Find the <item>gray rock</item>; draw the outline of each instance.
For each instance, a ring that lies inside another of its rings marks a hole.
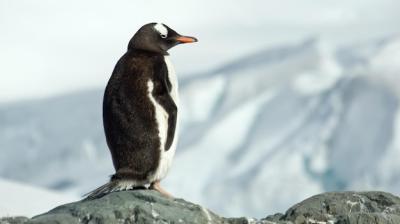
[[[6,218],[0,219],[0,224],[72,224],[76,223],[95,224],[121,223],[126,224],[132,223],[177,224],[181,223],[188,224],[192,223],[207,224],[319,224],[400,224],[400,198],[386,192],[336,192],[320,194],[307,199],[293,206],[284,214],[275,214],[260,220],[245,218],[224,218],[217,215],[202,206],[191,203],[181,199],[173,199],[165,198],[157,192],[149,190],[137,190],[133,191],[115,192],[93,200],[84,200],[60,206],[46,213],[36,216],[29,220],[24,217]]]
[[[48,223],[70,224],[75,223],[102,223],[106,224],[111,223],[185,223],[222,223],[223,219],[201,206],[179,199],[170,199],[163,196],[157,192],[149,190],[136,190],[132,191],[128,191],[111,193],[100,198],[92,200],[85,200],[60,206],[44,214],[35,217],[27,223],[29,224]]]
[[[273,216],[268,216],[265,220],[272,221],[277,223],[314,224],[400,224],[400,198],[388,193],[382,192],[332,192],[314,196],[303,201],[293,206],[284,214],[277,214]]]
[[[18,217],[8,217],[0,218],[0,224],[19,224],[27,222],[29,219],[26,217],[20,216],[16,216]]]

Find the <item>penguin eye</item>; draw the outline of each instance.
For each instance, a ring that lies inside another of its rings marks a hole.
[[[166,37],[167,39],[167,35],[165,34],[160,34],[161,38],[165,39]]]

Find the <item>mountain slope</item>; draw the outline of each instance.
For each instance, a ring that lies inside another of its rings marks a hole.
[[[45,212],[62,203],[67,203],[72,202],[78,199],[78,198],[70,195],[66,195],[53,191],[30,186],[20,183],[14,182],[7,180],[0,179],[0,217],[11,216],[29,216],[29,217]]]

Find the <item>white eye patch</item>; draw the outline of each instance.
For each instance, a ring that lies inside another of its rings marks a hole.
[[[168,35],[168,31],[166,27],[161,23],[156,23],[158,24],[154,25],[154,29],[160,33],[161,37],[166,38]]]

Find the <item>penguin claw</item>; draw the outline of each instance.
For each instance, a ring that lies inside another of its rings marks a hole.
[[[154,190],[157,191],[164,196],[168,198],[173,198],[173,196],[162,188],[160,185],[160,181],[156,181],[152,183],[151,183],[149,187],[150,190]]]

